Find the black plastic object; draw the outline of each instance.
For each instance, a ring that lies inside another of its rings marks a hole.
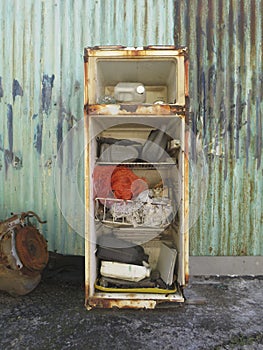
[[[97,257],[102,260],[120,262],[138,265],[142,265],[143,261],[148,262],[149,257],[144,251],[143,247],[139,245],[132,245],[131,243],[121,239],[119,239],[115,236],[110,234],[111,235],[104,235],[99,238],[97,246]]]
[[[142,147],[141,143],[132,140],[126,139],[119,139],[99,137],[97,138],[98,148],[98,156],[100,161],[105,161],[112,162],[116,161],[120,162],[130,160],[130,161],[134,160],[139,157],[140,152]]]
[[[168,142],[170,138],[166,133],[161,130],[152,130],[142,149],[141,156],[142,160],[148,161],[149,162],[153,162],[162,160],[165,155],[165,151],[167,147]]]
[[[137,282],[133,281],[120,280],[118,279],[106,277],[105,278],[104,276],[99,279],[99,284],[104,287],[126,288],[154,288],[156,287],[156,283],[150,280],[150,278],[146,278],[142,280]]]

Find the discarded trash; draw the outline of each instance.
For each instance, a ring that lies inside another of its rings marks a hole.
[[[166,244],[162,243],[159,258],[157,265],[157,270],[160,271],[160,276],[165,283],[169,286],[173,285],[174,276],[174,272],[177,255],[177,252],[175,248],[169,247]]]
[[[29,218],[34,216],[41,224],[46,222],[41,221],[37,214],[31,211],[27,212],[15,215],[4,221],[0,222],[0,289],[7,292],[12,295],[24,295],[32,291],[37,286],[41,279],[41,273],[47,264],[48,260],[48,255],[47,244],[44,238],[37,229],[30,223]]]
[[[164,228],[168,226],[174,214],[171,201],[168,197],[158,196],[157,188],[155,191],[149,190],[142,191],[134,200],[130,200],[107,198],[103,198],[99,197],[95,199],[96,209],[95,217],[100,221],[109,224],[130,225],[134,227],[144,226],[145,227],[157,227]]]
[[[109,95],[104,95],[100,97],[99,96],[97,103],[100,104],[115,104],[116,102],[115,98]]]
[[[149,257],[144,251],[143,247],[139,245],[131,245],[131,243],[121,239],[119,239],[113,235],[102,235],[98,240],[97,256],[100,260],[121,262],[131,264],[139,265],[143,265],[143,262],[148,262]]]
[[[123,199],[127,200],[132,198],[133,196],[137,196],[140,192],[144,191],[148,186],[146,180],[135,175],[130,169],[123,166],[96,166],[94,170],[93,176],[94,180],[94,191],[97,197],[114,198]]]
[[[149,293],[153,292],[162,293],[166,290],[175,289],[174,278],[174,269],[176,260],[177,252],[174,248],[161,243],[159,256],[156,269],[153,269],[149,262],[149,257],[145,252],[143,246],[139,245],[135,245],[131,246],[131,242],[118,238],[113,234],[107,234],[99,237],[97,244],[97,251],[96,255],[100,262],[100,276],[95,285],[98,290],[110,292],[120,290],[133,290],[137,292],[142,292]]]
[[[107,261],[101,261],[101,269],[100,271],[102,276],[106,277],[110,277],[114,278],[121,279],[128,281],[132,281],[137,282],[147,277],[150,277],[151,270],[149,267],[137,265],[121,263],[117,262]]]

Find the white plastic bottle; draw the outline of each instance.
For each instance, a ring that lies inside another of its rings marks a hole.
[[[144,85],[140,83],[128,82],[120,82],[115,86],[114,91],[114,97],[117,101],[122,102],[133,102],[144,103],[146,98],[146,93]]]
[[[102,276],[107,277],[115,278],[123,280],[132,281],[137,282],[147,277],[150,277],[151,270],[149,267],[137,265],[123,263],[108,261],[101,261],[101,267],[100,271]]]

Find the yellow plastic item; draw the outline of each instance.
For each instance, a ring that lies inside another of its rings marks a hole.
[[[177,291],[176,286],[174,289],[170,289],[152,288],[115,288],[105,287],[101,286],[96,283],[95,284],[95,288],[100,291],[105,292],[116,292],[135,293],[147,293],[166,294],[172,294],[176,292]]]

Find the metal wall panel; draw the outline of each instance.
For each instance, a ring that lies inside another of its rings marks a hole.
[[[84,219],[83,194],[83,171],[82,156],[83,144],[81,119],[83,114],[83,50],[85,46],[116,44],[139,46],[151,44],[174,44],[189,47],[190,69],[189,77],[191,142],[190,153],[191,182],[190,253],[194,255],[263,255],[262,200],[262,76],[262,16],[263,0],[125,0],[44,0],[1,0],[0,8],[0,218],[6,218],[11,211],[16,212],[33,210],[49,222],[42,229],[48,241],[49,249],[68,254],[84,254],[83,223]]]
[[[48,221],[41,229],[48,241],[48,246],[50,250],[68,254],[84,254],[83,158],[83,136],[81,120],[83,116],[83,50],[85,46],[116,44],[135,46],[154,44],[173,44],[174,14],[174,5],[172,0],[57,0],[1,0],[0,5],[0,219],[4,219],[14,212],[33,210]]]
[[[190,73],[190,121],[192,133],[191,157],[192,167],[199,161],[201,139],[207,171],[207,186],[206,201],[202,200],[198,203],[198,211],[202,206],[202,212],[195,215],[199,221],[190,229],[191,255],[263,255],[263,217],[262,192],[263,188],[262,147],[262,118],[263,104],[262,100],[263,86],[262,40],[263,2],[259,0],[200,0],[198,1],[175,1],[175,42],[189,47]],[[192,177],[192,200],[200,195],[193,176]],[[192,202],[191,209],[197,207]]]

